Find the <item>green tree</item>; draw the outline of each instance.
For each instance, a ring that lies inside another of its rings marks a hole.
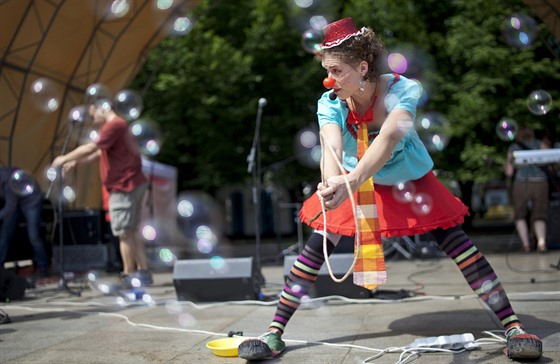
[[[324,90],[320,82],[325,74],[315,58],[301,48],[301,33],[308,28],[311,15],[323,15],[329,22],[345,16],[352,16],[357,24],[372,26],[383,38],[388,50],[403,52],[409,56],[409,67],[404,76],[419,78],[427,92],[418,112],[438,111],[450,122],[450,143],[444,151],[433,155],[437,167],[451,173],[464,185],[502,178],[501,167],[508,145],[496,135],[495,126],[503,116],[511,117],[519,123],[531,126],[540,134],[548,129],[554,136],[560,135],[558,121],[560,68],[557,49],[545,43],[552,38],[547,28],[537,19],[539,36],[529,48],[516,49],[504,41],[502,30],[506,17],[517,11],[532,13],[521,0],[460,0],[448,1],[426,0],[356,0],[315,2],[307,9],[297,8],[292,1],[254,0],[200,1],[192,16],[194,27],[186,37],[167,38],[152,53],[135,83],[140,88],[146,88],[146,113],[162,125],[166,140],[158,160],[178,166],[180,174],[180,189],[201,189],[211,192],[224,185],[250,182],[246,160],[252,141],[258,98],[265,97],[268,101],[262,117],[261,139],[263,168],[293,158],[293,137],[301,127],[316,124],[316,100]],[[285,163],[280,177],[275,176],[275,182],[295,189],[305,181],[318,181],[318,172],[295,163]],[[527,111],[526,97],[536,89],[548,90],[555,101],[553,111],[544,116],[536,116]]]

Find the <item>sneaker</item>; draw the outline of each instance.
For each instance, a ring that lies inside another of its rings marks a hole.
[[[286,346],[278,333],[274,331],[270,331],[256,338],[246,340],[238,346],[238,357],[248,360],[255,360],[270,359],[276,357],[284,351]]]
[[[518,326],[514,326],[506,331],[505,335],[507,340],[507,346],[504,350],[504,354],[511,359],[539,359],[542,355],[542,341],[535,335],[526,333],[523,329]]]
[[[136,277],[140,280],[142,286],[148,286],[153,284],[153,278],[151,273],[147,270],[138,270],[132,275]]]
[[[121,280],[124,286],[128,288],[135,288],[148,286],[153,284],[153,280],[152,275],[149,271],[145,270],[140,270],[128,275],[121,273]]]

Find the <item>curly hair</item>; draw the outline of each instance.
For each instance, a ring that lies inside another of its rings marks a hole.
[[[321,56],[328,54],[343,61],[353,66],[357,66],[362,61],[368,62],[368,71],[364,78],[365,80],[374,81],[378,79],[381,74],[380,59],[385,51],[385,47],[382,41],[371,28],[365,28],[363,34],[355,36],[334,47],[323,49],[320,54]]]

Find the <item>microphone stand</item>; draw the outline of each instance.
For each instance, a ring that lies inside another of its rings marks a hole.
[[[59,238],[59,264],[60,278],[58,286],[59,289],[63,289],[76,296],[81,296],[81,292],[74,291],[69,287],[66,281],[64,265],[64,238],[63,236],[64,232],[63,227],[64,223],[62,198],[63,198],[62,170],[62,166],[57,168],[56,177],[58,180],[57,211]],[[66,151],[71,134],[73,133],[74,123],[70,123],[67,135],[60,154],[64,155]],[[51,192],[54,182],[53,180],[50,185],[46,196],[48,198]]]
[[[255,266],[257,274],[257,279],[260,284],[264,283],[264,278],[261,269],[261,240],[260,231],[261,217],[260,194],[261,190],[260,183],[261,168],[260,151],[260,128],[262,112],[263,107],[267,105],[267,100],[264,98],[260,98],[258,102],[258,106],[256,118],[256,123],[253,141],[250,153],[247,158],[248,166],[247,172],[252,174],[252,198],[255,211],[255,233],[256,249]]]

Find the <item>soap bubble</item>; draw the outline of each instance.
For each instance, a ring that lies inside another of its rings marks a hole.
[[[309,53],[314,54],[320,51],[321,47],[320,45],[323,41],[323,33],[313,29],[310,29],[303,32],[301,42],[302,46],[305,51]]]
[[[95,83],[91,85],[86,89],[85,105],[89,105],[93,104],[101,99],[105,99],[110,100],[112,97],[111,93],[108,88],[104,85],[99,83]]]
[[[548,113],[552,107],[552,97],[547,91],[543,90],[536,90],[531,93],[528,97],[527,102],[528,108],[530,112],[536,115],[544,115]]]
[[[390,53],[387,58],[387,63],[392,72],[402,74],[406,72],[408,68],[408,62],[406,58],[403,54],[396,52],[392,53]]]
[[[393,196],[398,202],[403,203],[410,203],[412,202],[416,192],[415,184],[411,181],[404,182],[399,182],[393,186],[392,191]]]
[[[428,112],[418,117],[416,121],[416,129],[420,138],[426,147],[431,152],[442,152],[448,144],[451,136],[450,125],[445,116],[437,112]]]
[[[12,191],[17,195],[22,197],[31,195],[38,187],[32,175],[23,170],[19,169],[13,172],[10,177],[8,184]]]
[[[113,100],[113,110],[118,114],[128,121],[132,121],[139,118],[143,110],[143,101],[140,95],[134,90],[125,89],[118,92],[115,96]]]
[[[524,13],[514,13],[506,18],[503,28],[503,33],[506,43],[515,48],[522,49],[530,47],[537,36],[537,25],[535,19]]]
[[[299,162],[304,166],[310,168],[318,168],[320,163],[322,153],[319,138],[319,134],[316,128],[304,127],[298,131],[294,139],[294,152]]]
[[[173,6],[173,0],[157,0],[156,3],[156,8],[159,10],[167,10]]]
[[[74,107],[69,111],[68,116],[68,120],[71,124],[75,123],[81,124],[85,122],[89,119],[89,111],[86,105],[79,105]]]
[[[411,204],[411,207],[414,213],[420,216],[424,216],[429,214],[432,210],[433,206],[433,200],[431,196],[425,193],[419,193],[415,195]]]
[[[136,141],[140,152],[148,157],[157,155],[160,151],[163,140],[162,134],[158,124],[148,119],[139,119],[130,125],[130,130]]]
[[[497,124],[495,129],[497,135],[501,140],[506,141],[511,141],[515,140],[517,133],[519,129],[517,122],[513,119],[508,117],[503,117]]]
[[[130,11],[132,0],[114,0],[111,5],[110,7],[110,11],[113,16],[119,18],[124,17]]]
[[[173,23],[173,34],[177,35],[178,36],[182,36],[188,34],[192,28],[193,25],[191,20],[187,17],[177,17]]]
[[[30,97],[34,106],[39,110],[48,113],[54,112],[59,108],[62,95],[62,90],[56,83],[47,78],[39,78],[32,83],[30,91]]]
[[[179,194],[177,198],[177,219],[178,227],[182,234],[186,238],[195,245],[198,251],[205,254],[212,253],[223,233],[223,218],[219,206],[212,196],[202,191],[186,191]]]

